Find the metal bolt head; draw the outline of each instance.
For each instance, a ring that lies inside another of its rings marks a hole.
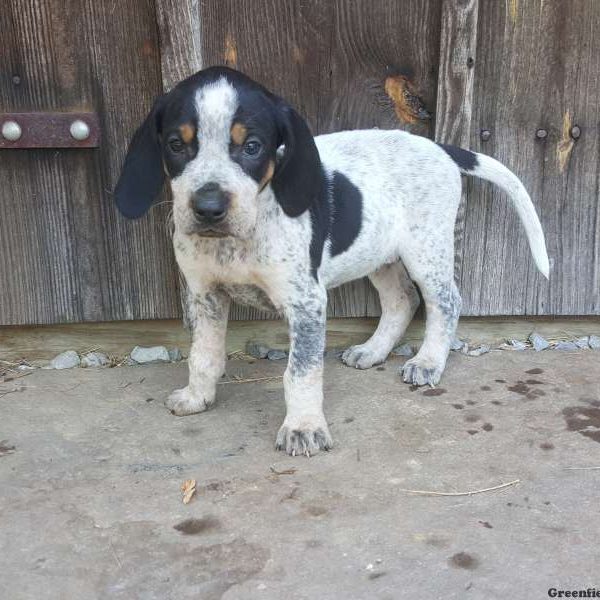
[[[482,129],[480,132],[480,139],[485,142],[486,141],[488,141],[491,137],[491,131],[487,129]]]
[[[22,130],[19,124],[15,121],[10,120],[3,123],[2,128],[2,136],[6,139],[10,141],[16,141],[21,138],[22,134]]]
[[[570,136],[575,140],[579,139],[581,135],[581,130],[579,126],[575,124],[570,130]]]
[[[70,133],[73,138],[79,141],[86,140],[90,135],[90,129],[88,125],[84,121],[80,120],[76,120],[71,123],[70,129]]]
[[[548,135],[548,134],[547,130],[543,129],[538,129],[536,132],[536,137],[539,139],[545,139]]]

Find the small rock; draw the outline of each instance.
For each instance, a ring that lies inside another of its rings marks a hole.
[[[287,353],[284,351],[277,349],[272,349],[268,351],[267,356],[268,359],[273,361],[280,360],[287,358]]]
[[[550,343],[544,338],[533,331],[528,338],[531,343],[536,351],[541,351],[546,349],[550,347]]]
[[[82,357],[81,362],[81,367],[99,367],[106,366],[110,362],[108,357],[106,354],[98,352],[90,352]]]
[[[139,364],[159,362],[170,362],[169,352],[164,346],[146,347],[141,347],[137,346],[131,351],[130,357],[132,360]]]
[[[593,349],[600,349],[600,336],[594,335],[590,335],[588,341],[589,347]]]
[[[577,350],[578,346],[572,341],[559,341],[554,347],[554,349],[564,351],[568,351]]]
[[[526,343],[519,340],[514,339],[510,339],[509,342],[510,347],[515,350],[519,351],[523,351],[527,349],[527,347],[528,347]]]
[[[80,365],[80,359],[78,353],[72,350],[70,350],[62,353],[53,358],[49,365],[50,369],[67,369],[76,367]]]
[[[26,364],[22,364],[17,366],[17,370],[20,371],[28,371],[35,370],[37,367],[30,365]]]
[[[414,350],[412,346],[407,344],[395,347],[392,351],[392,354],[399,356],[402,356],[410,358],[414,355]]]
[[[589,336],[586,336],[575,339],[574,342],[578,348],[585,349],[589,348]]]
[[[465,342],[457,338],[454,338],[451,344],[450,349],[454,351],[458,351],[462,350],[465,345],[466,345]]]
[[[269,352],[270,348],[258,342],[254,341],[248,341],[245,348],[246,353],[255,358],[262,359],[266,358]]]
[[[490,347],[486,345],[480,345],[480,346],[471,350],[466,353],[470,356],[479,356],[490,352]]]
[[[169,358],[171,362],[177,362],[182,360],[182,355],[181,351],[178,347],[174,347],[174,348],[168,350]]]

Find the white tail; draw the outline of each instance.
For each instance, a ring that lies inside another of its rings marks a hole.
[[[477,164],[474,168],[467,170],[460,169],[464,174],[481,178],[496,184],[504,190],[510,197],[524,227],[533,257],[539,271],[548,279],[549,273],[549,261],[547,253],[544,234],[534,206],[528,193],[518,177],[500,162],[486,155],[474,153],[477,159]]]

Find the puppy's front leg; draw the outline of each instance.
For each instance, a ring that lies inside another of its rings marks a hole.
[[[189,382],[187,387],[175,391],[169,396],[165,404],[175,415],[182,416],[204,411],[214,403],[216,394],[216,384],[223,374],[225,367],[225,338],[230,300],[225,293],[213,290],[190,293],[188,303],[188,314],[193,334],[193,339],[188,361],[189,371]]]
[[[284,375],[284,390],[286,406],[286,416],[277,436],[276,448],[292,455],[303,454],[308,456],[321,450],[328,450],[333,444],[323,412],[323,360],[325,343],[327,295],[325,290],[317,286],[313,286],[310,290],[300,298],[295,298],[286,308],[286,315],[289,321],[290,343],[290,352],[288,365]]]

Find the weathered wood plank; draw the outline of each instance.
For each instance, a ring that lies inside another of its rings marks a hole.
[[[115,182],[128,139],[161,87],[154,4],[152,0],[136,0],[130,3],[69,0],[60,4],[51,0],[9,0],[0,12],[3,49],[0,59],[0,111],[93,111],[100,114],[103,140],[98,150],[2,150],[0,164],[0,202],[4,210],[0,225],[0,323],[42,323],[175,316],[178,312],[173,261],[164,231],[165,207],[156,207],[142,223],[127,223],[115,213],[110,194]]]
[[[546,235],[552,268],[549,283],[535,271],[521,226],[505,195],[488,184],[477,182],[470,184],[467,201],[465,238],[461,255],[464,313],[473,315],[528,314],[600,314],[600,214],[598,168],[600,161],[600,138],[597,131],[600,118],[600,40],[596,33],[600,25],[600,3],[583,0],[569,2],[484,2],[479,7],[479,28],[471,139],[472,148],[500,159],[523,180],[539,212]],[[569,137],[569,127],[576,124],[581,128],[581,137],[576,143]],[[476,133],[481,129],[488,129],[493,133],[489,142],[481,142]],[[548,131],[546,139],[535,138],[538,127]]]
[[[178,347],[187,355],[190,337],[178,320],[153,320],[104,323],[87,323],[45,326],[41,327],[0,327],[0,361],[15,361],[23,359],[32,361],[49,360],[62,351],[72,349],[81,353],[96,349],[121,357],[127,355],[135,345]],[[534,330],[549,339],[571,339],[575,337],[592,334],[600,335],[600,318],[579,319],[513,318],[467,318],[461,319],[459,326],[459,336],[473,343],[499,344],[508,339],[525,339]],[[259,340],[274,348],[288,348],[287,325],[281,321],[235,321],[228,326],[227,351],[244,350],[247,340]],[[365,341],[375,329],[377,321],[371,318],[338,318],[327,321],[327,348],[342,348]],[[410,326],[404,338],[405,343],[420,344],[423,338],[424,321],[417,318]]]
[[[468,148],[470,143],[474,75],[476,62],[477,22],[479,0],[443,0],[442,9],[436,109],[435,118],[435,140],[439,142]],[[465,202],[463,197],[457,215],[455,229],[455,254],[459,255],[464,235],[465,217]],[[461,260],[455,260],[455,279],[461,280]]]

